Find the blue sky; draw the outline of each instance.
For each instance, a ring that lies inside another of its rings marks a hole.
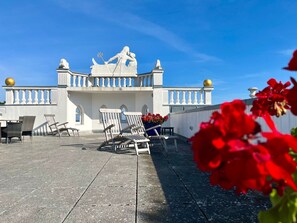
[[[164,86],[202,86],[203,79],[211,79],[214,85],[213,98],[214,104],[232,100],[236,98],[244,99],[249,97],[248,87],[254,87],[263,88],[270,77],[285,81],[296,74],[280,69],[286,66],[291,57],[292,53],[297,47],[297,0],[182,0],[178,1],[144,0],[114,1],[88,0],[28,0],[24,1],[14,0],[5,1],[1,0],[0,5],[0,81],[3,86],[6,77],[14,77],[17,86],[57,86],[57,80],[56,69],[61,58],[66,58],[70,65],[71,70],[80,72],[89,73],[92,63],[91,59],[101,52],[105,53],[103,58],[107,59],[119,52],[126,44],[130,47],[130,51],[135,53],[138,61],[138,73],[147,72],[153,68],[156,60],[160,59],[164,72]],[[5,100],[4,91],[0,90],[0,101]]]

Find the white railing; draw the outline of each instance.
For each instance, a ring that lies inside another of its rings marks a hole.
[[[167,104],[165,101],[165,104],[172,105],[201,105],[205,104],[204,99],[204,92],[203,88],[164,88],[167,92],[168,90],[168,100]]]
[[[117,77],[113,76],[95,77],[90,77],[89,75],[77,73],[71,73],[70,78],[70,87],[100,87],[104,88],[125,87],[150,87],[154,84],[152,82],[153,77],[152,73],[139,75],[136,77]]]
[[[72,73],[72,75],[70,75],[70,86],[73,87],[90,87],[92,86],[92,82],[91,84],[90,79],[88,75],[76,73]]]
[[[138,87],[149,87],[153,86],[153,77],[152,73],[147,73],[149,74],[144,74],[140,75],[137,77],[138,81]]]
[[[45,104],[55,104],[56,102],[56,96],[57,88],[53,87],[27,87],[21,86],[23,87],[16,87],[8,88],[6,89],[7,93],[6,104],[18,104],[23,105],[32,104],[36,104],[40,105]]]

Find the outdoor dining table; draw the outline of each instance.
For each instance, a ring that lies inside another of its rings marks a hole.
[[[5,119],[0,119],[0,145],[2,142],[2,133],[3,129],[5,129],[7,125],[7,122],[19,122],[19,120]],[[5,122],[6,123],[5,126],[2,127],[2,122]]]

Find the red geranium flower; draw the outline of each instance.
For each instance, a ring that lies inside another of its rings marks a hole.
[[[142,119],[143,123],[153,123],[157,125],[157,124],[160,125],[164,123],[164,122],[168,120],[168,116],[167,115],[165,116],[164,117],[159,114],[155,114],[149,113],[145,115],[142,115]]]
[[[266,194],[270,192],[274,186],[281,195],[285,186],[287,185],[297,191],[297,187],[294,182],[291,175],[296,169],[296,163],[288,153],[290,148],[297,152],[297,139],[289,135],[283,135],[277,131],[272,120],[269,115],[264,117],[268,125],[272,130],[272,132],[266,133],[261,132],[260,125],[255,121],[254,116],[245,113],[246,105],[239,99],[229,103],[225,103],[221,105],[221,112],[214,112],[209,122],[205,122],[200,125],[200,130],[191,138],[194,155],[194,160],[202,171],[207,171],[211,173],[210,181],[214,185],[218,184],[225,189],[236,189],[236,191],[245,193],[249,190],[256,190],[261,191]]]
[[[295,79],[291,77],[291,80],[294,86],[289,91],[287,97],[288,102],[291,107],[291,112],[295,115],[297,115],[297,83]]]
[[[280,81],[281,82],[278,82],[274,79],[272,78],[267,82],[268,86],[261,91],[255,94],[257,98],[253,101],[253,107],[252,105],[251,112],[256,116],[262,116],[266,114],[267,113],[271,115],[272,116],[276,116],[278,117],[285,114],[286,110],[290,108],[288,104],[287,97],[289,90],[290,89],[286,89],[291,85],[289,81],[284,84]]]

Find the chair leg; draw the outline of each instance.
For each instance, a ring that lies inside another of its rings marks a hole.
[[[134,142],[134,146],[136,151],[137,157],[139,155],[137,142]]]
[[[177,139],[174,139],[175,149],[176,147],[176,152],[178,152]]]
[[[168,152],[167,147],[166,139],[163,139],[163,143],[165,151]]]

